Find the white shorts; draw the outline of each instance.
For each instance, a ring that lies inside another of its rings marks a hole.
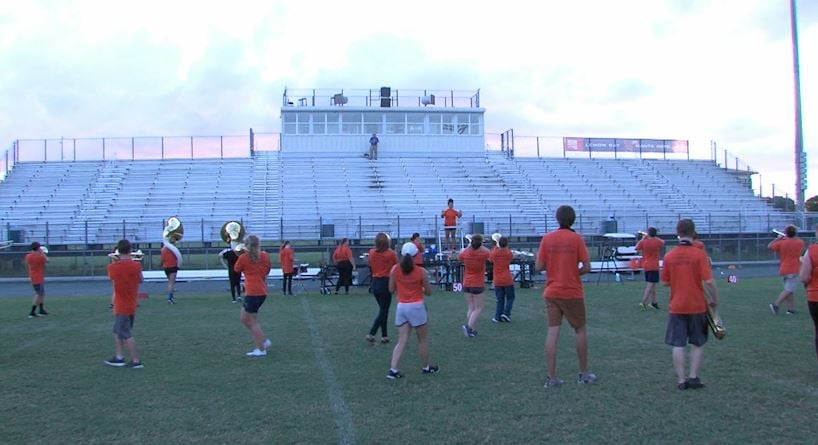
[[[425,325],[428,321],[428,317],[426,307],[422,301],[417,303],[398,303],[396,308],[395,323],[396,326],[401,326],[408,322],[410,326],[414,328]]]
[[[784,284],[784,290],[791,293],[795,292],[797,286],[800,282],[799,275],[795,274],[791,274],[782,276],[782,280]]]

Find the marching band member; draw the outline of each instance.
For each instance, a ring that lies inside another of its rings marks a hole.
[[[233,248],[229,247],[224,249],[218,254],[220,263],[227,269],[229,281],[232,303],[235,303],[241,300],[241,274],[235,271],[234,268],[240,254]]]
[[[421,267],[423,266],[423,251],[424,251],[421,238],[419,233],[413,233],[410,240],[416,247],[418,249],[418,253],[414,257],[414,264]]]
[[[798,277],[800,266],[800,259],[805,245],[804,241],[797,236],[797,230],[795,226],[790,225],[785,228],[785,236],[779,236],[768,244],[768,249],[777,252],[780,260],[779,274],[782,278],[784,288],[775,301],[769,305],[771,311],[773,315],[777,315],[779,307],[785,300],[787,304],[786,315],[794,315],[794,291],[799,280]]]
[[[450,198],[447,202],[447,208],[441,211],[441,216],[444,220],[444,229],[445,239],[444,244],[448,250],[454,251],[456,243],[457,229],[457,219],[462,217],[462,212],[459,210],[454,208],[454,201]]]
[[[658,311],[659,307],[657,300],[655,287],[659,280],[659,265],[661,249],[664,245],[664,240],[657,237],[657,229],[653,227],[649,227],[647,233],[635,246],[635,251],[641,251],[643,256],[642,263],[646,283],[646,286],[640,306],[640,311],[645,311],[649,300],[651,301],[650,307]]]
[[[806,287],[809,312],[813,322],[815,334],[814,339],[814,344],[817,358],[818,356],[818,225],[815,225],[816,242],[809,246],[803,258],[799,273],[799,277],[801,281]]]
[[[412,242],[406,242],[401,249],[401,259],[399,264],[392,267],[389,277],[388,292],[397,292],[398,303],[396,308],[395,323],[399,331],[399,338],[393,350],[390,366],[387,376],[388,379],[400,379],[404,375],[398,370],[399,362],[406,346],[412,327],[416,331],[420,358],[423,365],[422,374],[433,374],[439,372],[439,367],[431,364],[429,358],[427,329],[428,315],[423,296],[431,296],[431,289],[426,272],[423,268],[414,265],[413,257],[417,254],[417,248]]]
[[[337,295],[341,286],[345,286],[345,294],[349,294],[349,288],[352,283],[352,273],[356,268],[351,250],[349,247],[347,238],[342,238],[339,244],[332,255],[332,260],[336,265],[339,275],[336,285],[335,294]]]
[[[250,235],[247,239],[246,246],[247,252],[239,257],[234,267],[235,272],[244,273],[246,294],[240,316],[241,322],[251,332],[256,348],[245,354],[250,357],[261,357],[267,355],[267,350],[271,345],[271,341],[266,338],[257,320],[257,314],[266,299],[267,293],[266,279],[271,268],[269,255],[265,252],[260,250],[260,239],[254,235]]]
[[[143,365],[138,356],[135,341],[132,335],[132,331],[137,305],[138,286],[143,280],[141,264],[137,261],[132,259],[131,254],[132,246],[128,240],[124,239],[118,242],[117,247],[118,256],[108,266],[107,271],[114,288],[114,301],[112,309],[115,319],[113,330],[115,342],[115,354],[112,358],[105,361],[107,365],[115,367],[122,367],[126,366],[123,353],[123,347],[128,350],[131,360],[127,365],[133,369],[142,369]]]
[[[665,343],[672,346],[673,367],[677,375],[677,388],[681,390],[702,388],[704,386],[701,382],[698,373],[703,357],[703,349],[708,337],[707,304],[717,307],[717,291],[708,258],[704,251],[693,246],[692,237],[695,232],[695,223],[689,219],[682,219],[677,224],[676,230],[679,238],[679,246],[665,255],[661,276],[662,285],[670,287],[669,314]],[[687,344],[691,345],[689,374],[685,375],[685,348]]]
[[[176,217],[172,217],[168,219],[166,227],[163,230],[163,246],[160,252],[160,256],[164,272],[168,280],[168,285],[167,289],[168,295],[168,304],[175,304],[174,295],[177,273],[182,264],[182,256],[180,251],[174,244],[183,238],[183,229],[181,221]]]
[[[28,318],[34,318],[48,315],[48,313],[44,308],[45,287],[44,286],[44,275],[45,265],[48,261],[48,258],[40,243],[35,241],[31,245],[31,252],[25,256],[25,263],[34,291],[34,296],[32,302],[32,306]],[[37,311],[39,305],[39,313]]]
[[[511,322],[510,314],[515,298],[514,279],[510,271],[510,264],[513,258],[513,253],[508,247],[508,238],[501,236],[497,242],[498,247],[492,250],[490,254],[489,260],[492,264],[493,274],[493,281],[495,289],[496,305],[495,315],[492,319],[493,323],[504,322]]]
[[[294,273],[294,251],[289,241],[285,241],[283,245],[281,246],[279,254],[279,259],[283,274],[283,278],[282,291],[285,296],[286,294],[293,295],[292,290],[292,281]]]
[[[389,274],[392,269],[398,262],[396,253],[390,247],[390,237],[385,233],[381,232],[376,235],[375,240],[375,248],[370,249],[368,259],[372,277],[372,292],[379,307],[379,311],[366,338],[369,343],[373,344],[375,340],[375,335],[379,327],[382,335],[380,343],[384,344],[389,342],[387,331],[388,312],[391,305],[392,298],[392,294],[389,289]]]
[[[467,319],[467,323],[462,326],[463,332],[466,337],[476,337],[478,332],[474,329],[484,306],[485,302],[484,298],[486,261],[489,259],[490,252],[486,247],[482,246],[482,235],[478,234],[474,234],[471,239],[470,245],[464,248],[459,255],[459,259],[463,262],[464,270],[463,291],[468,304]]]

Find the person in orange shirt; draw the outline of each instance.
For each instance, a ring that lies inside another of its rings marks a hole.
[[[352,284],[352,273],[356,268],[352,252],[348,244],[348,238],[342,238],[339,244],[332,254],[332,259],[335,264],[339,274],[338,280],[336,284],[335,294],[338,294],[341,286],[344,286],[345,290],[345,294],[349,294],[349,288]]]
[[[114,315],[114,322],[113,331],[115,343],[115,355],[104,362],[109,366],[116,367],[122,367],[126,366],[122,349],[127,349],[131,359],[127,366],[133,369],[140,369],[144,367],[138,355],[136,345],[132,332],[137,304],[138,286],[143,280],[141,263],[131,258],[132,245],[127,239],[119,240],[117,245],[118,259],[109,264],[107,268],[108,276],[113,283],[114,291],[114,301],[112,311]]]
[[[800,260],[805,244],[803,240],[797,237],[797,230],[794,226],[790,225],[785,228],[785,236],[780,236],[768,244],[768,248],[778,253],[780,261],[779,274],[782,278],[784,288],[775,301],[769,305],[771,312],[776,316],[783,301],[786,301],[787,305],[786,315],[794,315],[794,291],[799,280],[798,276],[800,267]]]
[[[439,367],[431,364],[429,357],[427,327],[428,315],[423,296],[431,296],[431,289],[426,272],[423,268],[415,266],[413,258],[418,253],[417,248],[412,242],[407,242],[402,246],[400,263],[392,267],[389,277],[388,290],[397,293],[398,304],[396,309],[395,322],[399,332],[399,338],[393,350],[390,366],[387,376],[388,379],[399,379],[403,376],[398,367],[412,328],[416,331],[420,358],[423,365],[421,374],[433,374],[439,372]]]
[[[456,245],[457,229],[457,219],[462,217],[462,212],[454,208],[454,201],[450,198],[447,202],[447,208],[441,212],[441,216],[444,220],[445,247],[449,250],[454,250]]]
[[[271,345],[271,341],[267,339],[257,320],[257,314],[260,308],[266,300],[267,292],[266,280],[271,268],[269,255],[265,252],[260,250],[260,239],[254,235],[249,235],[246,241],[247,252],[239,257],[234,268],[236,272],[243,273],[245,278],[245,299],[240,315],[241,322],[251,332],[256,348],[245,354],[250,357],[262,357],[267,355],[267,350]]]
[[[279,260],[282,268],[283,278],[282,291],[284,295],[293,295],[292,288],[292,281],[294,273],[294,251],[289,241],[285,241],[283,245],[281,246],[279,254]]]
[[[478,234],[473,234],[471,240],[470,245],[464,248],[459,255],[459,259],[463,264],[464,268],[463,291],[468,304],[467,319],[467,323],[462,326],[463,332],[466,337],[473,337],[477,336],[476,323],[483,309],[485,302],[484,298],[486,263],[490,257],[490,252],[486,247],[482,246],[482,235]]]
[[[390,237],[385,233],[378,233],[375,238],[375,248],[369,250],[368,261],[370,267],[372,278],[372,292],[379,307],[379,311],[366,338],[370,344],[374,344],[377,331],[379,327],[382,335],[380,340],[382,344],[390,343],[387,331],[388,314],[392,299],[392,295],[389,289],[389,275],[393,266],[397,264],[397,255],[390,247]]]
[[[815,335],[814,336],[814,342],[816,357],[818,357],[818,225],[815,226],[816,243],[811,244],[804,255],[799,272],[799,276],[800,280],[806,287],[809,312],[813,322]]]
[[[659,268],[661,250],[665,243],[662,239],[657,237],[657,229],[653,227],[649,227],[646,235],[636,244],[635,249],[642,252],[642,265],[644,272],[646,286],[640,306],[640,310],[645,311],[649,300],[651,301],[650,306],[658,311],[659,307],[656,297],[656,285],[659,281]]]
[[[682,219],[677,224],[676,229],[680,245],[665,255],[661,275],[662,285],[670,287],[669,314],[665,343],[672,346],[673,367],[677,375],[677,388],[681,390],[703,388],[698,374],[703,357],[703,348],[708,336],[707,305],[717,307],[717,291],[708,258],[703,250],[693,246],[692,236],[695,232],[695,223],[689,219]],[[691,344],[689,374],[685,375],[685,346]]]
[[[535,265],[535,271],[546,271],[546,286],[543,294],[549,326],[545,346],[548,374],[544,387],[548,388],[560,386],[565,382],[558,377],[556,369],[557,344],[563,317],[567,318],[575,333],[575,344],[579,365],[578,383],[594,383],[598,380],[595,374],[588,371],[587,358],[587,330],[583,287],[579,276],[590,272],[590,260],[588,251],[582,236],[574,232],[571,228],[576,218],[575,210],[570,206],[562,205],[556,211],[556,217],[560,228],[544,235],[538,250]]]
[[[414,258],[414,264],[423,267],[423,253],[424,251],[421,238],[419,233],[413,233],[410,240],[417,247],[418,251]]]
[[[498,247],[492,250],[490,254],[489,260],[492,264],[493,274],[493,282],[495,287],[496,307],[495,314],[491,321],[495,323],[504,322],[511,322],[510,315],[515,297],[514,280],[510,270],[510,264],[513,259],[513,254],[508,247],[508,239],[503,236],[498,239]]]
[[[170,304],[175,304],[174,294],[175,290],[175,283],[180,264],[181,264],[181,254],[174,244],[177,240],[173,237],[170,237],[170,239],[164,243],[160,251],[160,256],[163,270],[168,280],[167,290],[168,294],[167,302]]]
[[[48,261],[48,257],[44,252],[39,242],[33,242],[31,245],[31,252],[26,255],[24,259],[29,276],[31,282],[34,290],[34,296],[32,302],[32,306],[28,318],[34,318],[48,315],[48,313],[44,308],[45,287],[44,286],[44,275],[45,265]]]

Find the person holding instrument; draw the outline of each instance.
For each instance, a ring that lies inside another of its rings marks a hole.
[[[779,274],[782,278],[784,288],[780,293],[775,301],[769,305],[771,311],[773,315],[777,315],[779,311],[779,306],[786,301],[787,305],[786,315],[794,315],[794,292],[799,279],[800,260],[805,244],[803,240],[797,237],[797,231],[794,225],[790,225],[786,227],[784,234],[779,236],[768,244],[768,249],[774,251],[778,254],[780,262]]]

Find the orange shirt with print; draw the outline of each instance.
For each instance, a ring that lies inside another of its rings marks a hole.
[[[337,264],[342,261],[352,261],[352,252],[348,245],[339,245],[334,251],[332,256],[333,262]]]
[[[486,249],[474,249],[470,247],[466,247],[459,255],[459,259],[463,262],[464,268],[464,274],[463,287],[485,287],[485,282],[486,263],[491,253]]]
[[[496,248],[490,252],[489,260],[493,265],[493,281],[495,286],[510,286],[514,284],[514,280],[510,270],[510,264],[513,259],[513,253],[508,248]]]
[[[794,274],[798,274],[800,269],[800,256],[804,249],[805,244],[802,239],[793,237],[775,240],[769,248],[778,253],[780,261],[779,274],[781,276]]]
[[[425,270],[419,267],[414,267],[410,273],[404,274],[399,266],[393,266],[390,276],[394,283],[397,293],[397,297],[398,303],[416,303],[423,302],[424,298],[423,291],[423,280],[425,276]]]
[[[417,265],[422,266],[423,264],[423,246],[419,239],[415,239],[417,240],[411,242],[418,248],[418,252],[414,257],[414,264]]]
[[[669,313],[674,314],[700,314],[707,311],[707,305],[704,294],[703,282],[712,278],[712,273],[707,256],[703,250],[690,245],[681,244],[665,255],[661,276],[661,281],[670,285]]]
[[[807,286],[807,300],[811,302],[818,302],[818,244],[814,244],[809,246],[807,251],[812,267],[810,278],[810,280]]]
[[[47,262],[47,257],[40,251],[30,253],[25,256],[25,262],[27,266],[30,280],[33,285],[44,284],[44,273],[45,265]]]
[[[256,262],[252,261],[248,253],[241,255],[234,266],[235,271],[244,274],[246,295],[255,297],[266,296],[267,292],[266,279],[271,269],[271,265],[269,255],[265,252],[261,251]]]
[[[582,236],[569,229],[560,228],[543,236],[537,254],[537,258],[546,270],[546,286],[543,294],[543,298],[570,299],[583,299],[584,295],[579,273],[579,263],[590,264],[589,254]]]
[[[659,269],[660,251],[665,243],[662,239],[653,237],[646,237],[639,241],[635,247],[636,251],[642,251],[642,263],[644,271],[658,271]]]
[[[136,261],[128,259],[123,259],[112,263],[107,266],[108,275],[113,284],[114,292],[113,313],[116,315],[134,315],[136,311],[138,287],[142,279],[142,268],[140,263]]]
[[[444,220],[444,226],[452,226],[452,227],[457,225],[457,219],[460,215],[460,213],[457,209],[447,208],[442,213]]]
[[[288,274],[294,273],[294,252],[292,248],[288,247],[281,249],[279,253],[279,259],[283,273]]]
[[[162,266],[162,268],[169,268],[178,267],[178,260],[175,254],[169,249],[163,246],[160,251],[160,255]]]
[[[369,250],[368,261],[373,279],[374,278],[388,278],[393,266],[398,263],[397,256],[393,250],[389,249],[380,252],[373,248]]]

